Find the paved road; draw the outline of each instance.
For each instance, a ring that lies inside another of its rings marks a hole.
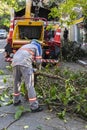
[[[2,41],[0,38],[0,69],[1,69],[6,73],[4,74],[9,74],[8,69],[7,71],[6,66],[10,65],[8,64],[10,63],[5,62],[4,53],[4,48],[6,44],[6,39],[2,39]]]
[[[23,115],[22,116],[18,121],[14,122],[15,118],[14,120],[14,114],[17,108],[12,105],[8,106],[6,106],[0,107],[0,130],[5,130],[2,128],[6,128],[9,125],[9,126],[7,130],[87,130],[87,122],[86,122],[83,120],[74,116],[75,117],[68,116],[67,114],[66,118],[67,122],[66,123],[62,120],[61,120],[56,116],[54,112],[52,114],[45,106],[43,111],[38,113],[26,113]],[[4,49],[3,49],[6,43],[6,40],[0,40],[0,69],[3,69],[5,72],[7,76],[7,73],[9,77],[9,72],[7,71],[5,66],[9,64],[4,61]],[[5,87],[3,83],[3,78],[4,77],[0,76],[0,87]],[[23,106],[28,108],[29,106],[28,102],[23,102]],[[10,79],[9,82],[9,86],[13,85],[11,83],[11,78],[8,79]],[[6,85],[8,86],[7,83]],[[12,124],[10,125],[8,124]],[[15,123],[12,123],[13,122]]]

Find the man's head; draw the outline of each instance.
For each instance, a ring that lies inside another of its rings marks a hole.
[[[32,39],[31,42],[31,44],[35,43],[33,44],[37,43],[40,44],[40,42],[36,39]]]
[[[39,52],[39,55],[42,55],[42,51],[40,42],[36,39],[33,39],[31,42],[31,44],[35,45],[35,47],[36,45]]]

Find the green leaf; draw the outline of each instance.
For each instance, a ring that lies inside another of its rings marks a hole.
[[[78,112],[81,110],[81,105],[79,104],[77,104],[76,108]]]
[[[44,118],[47,120],[48,120],[52,119],[49,117]]]
[[[7,106],[12,104],[14,102],[11,100],[7,102],[2,103],[4,104],[2,105]]]
[[[0,70],[0,75],[3,75],[4,73],[4,71],[2,70]]]
[[[85,127],[87,130],[87,125]]]
[[[23,112],[22,110],[18,110],[15,114],[15,119],[19,119],[21,116]]]
[[[10,98],[9,97],[7,94],[4,94],[5,99],[6,98]]]
[[[84,93],[86,93],[87,95],[87,87],[85,88],[84,89]]]
[[[6,69],[10,70],[11,72],[12,70],[12,66],[6,66]]]
[[[5,83],[7,83],[7,78],[5,76],[3,79],[4,84]]]
[[[23,127],[25,128],[23,129],[28,129],[30,127],[27,125]]]
[[[53,86],[50,90],[50,96],[53,97],[55,96],[57,91],[56,87]]]
[[[0,100],[4,102],[5,100],[3,96],[0,96]]]
[[[25,83],[23,81],[21,84],[21,91],[23,95],[26,95],[27,91],[26,86],[25,88]]]
[[[2,129],[5,130],[7,130],[7,128]]]
[[[19,106],[17,109],[17,110],[15,114],[15,119],[19,119],[21,116],[23,112],[30,112],[30,109],[24,108],[24,106]]]
[[[62,112],[58,113],[57,113],[59,118],[64,120],[65,118],[66,110],[65,108]]]
[[[42,126],[38,126],[37,128],[38,130],[42,130]]]

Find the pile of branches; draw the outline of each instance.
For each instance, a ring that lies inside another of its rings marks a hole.
[[[83,58],[84,56],[85,58],[87,54],[86,54],[84,50],[82,50],[81,46],[82,45],[74,41],[62,41],[62,55],[64,60],[69,61],[78,61],[76,60]]]
[[[37,75],[37,79],[35,83],[35,87],[38,93],[38,97],[47,105],[49,109],[54,111],[55,110],[58,116],[63,119],[65,118],[66,112],[69,112],[71,115],[76,114],[80,117],[84,119],[87,119],[87,72],[76,72],[76,73],[71,71],[71,70],[66,69],[62,70],[58,68],[54,68],[54,70],[48,69],[44,72],[45,71],[35,74]]]
[[[67,112],[71,114],[71,115],[75,114],[84,119],[87,120],[87,71],[78,71],[74,72],[70,70],[67,68],[63,69],[62,67],[56,67],[58,66],[52,67],[50,67],[49,63],[47,66],[40,71],[36,72],[35,75],[35,90],[36,88],[38,98],[41,104],[47,106],[49,110],[54,111],[55,111],[59,118],[64,119]],[[4,105],[9,105],[13,103],[12,100],[12,94],[11,89],[9,92],[9,87],[8,89],[3,91],[4,92],[0,94],[0,107]],[[26,92],[27,93],[25,89],[25,85],[23,83],[21,87],[21,94],[22,92],[23,96],[26,96]],[[19,112],[21,111],[21,114],[25,109],[23,108],[22,112],[20,109],[17,116],[17,118],[19,118]],[[8,82],[7,81],[6,77],[4,80],[4,83]]]

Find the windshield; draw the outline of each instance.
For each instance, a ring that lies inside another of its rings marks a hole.
[[[0,30],[0,33],[6,32],[6,30]]]

